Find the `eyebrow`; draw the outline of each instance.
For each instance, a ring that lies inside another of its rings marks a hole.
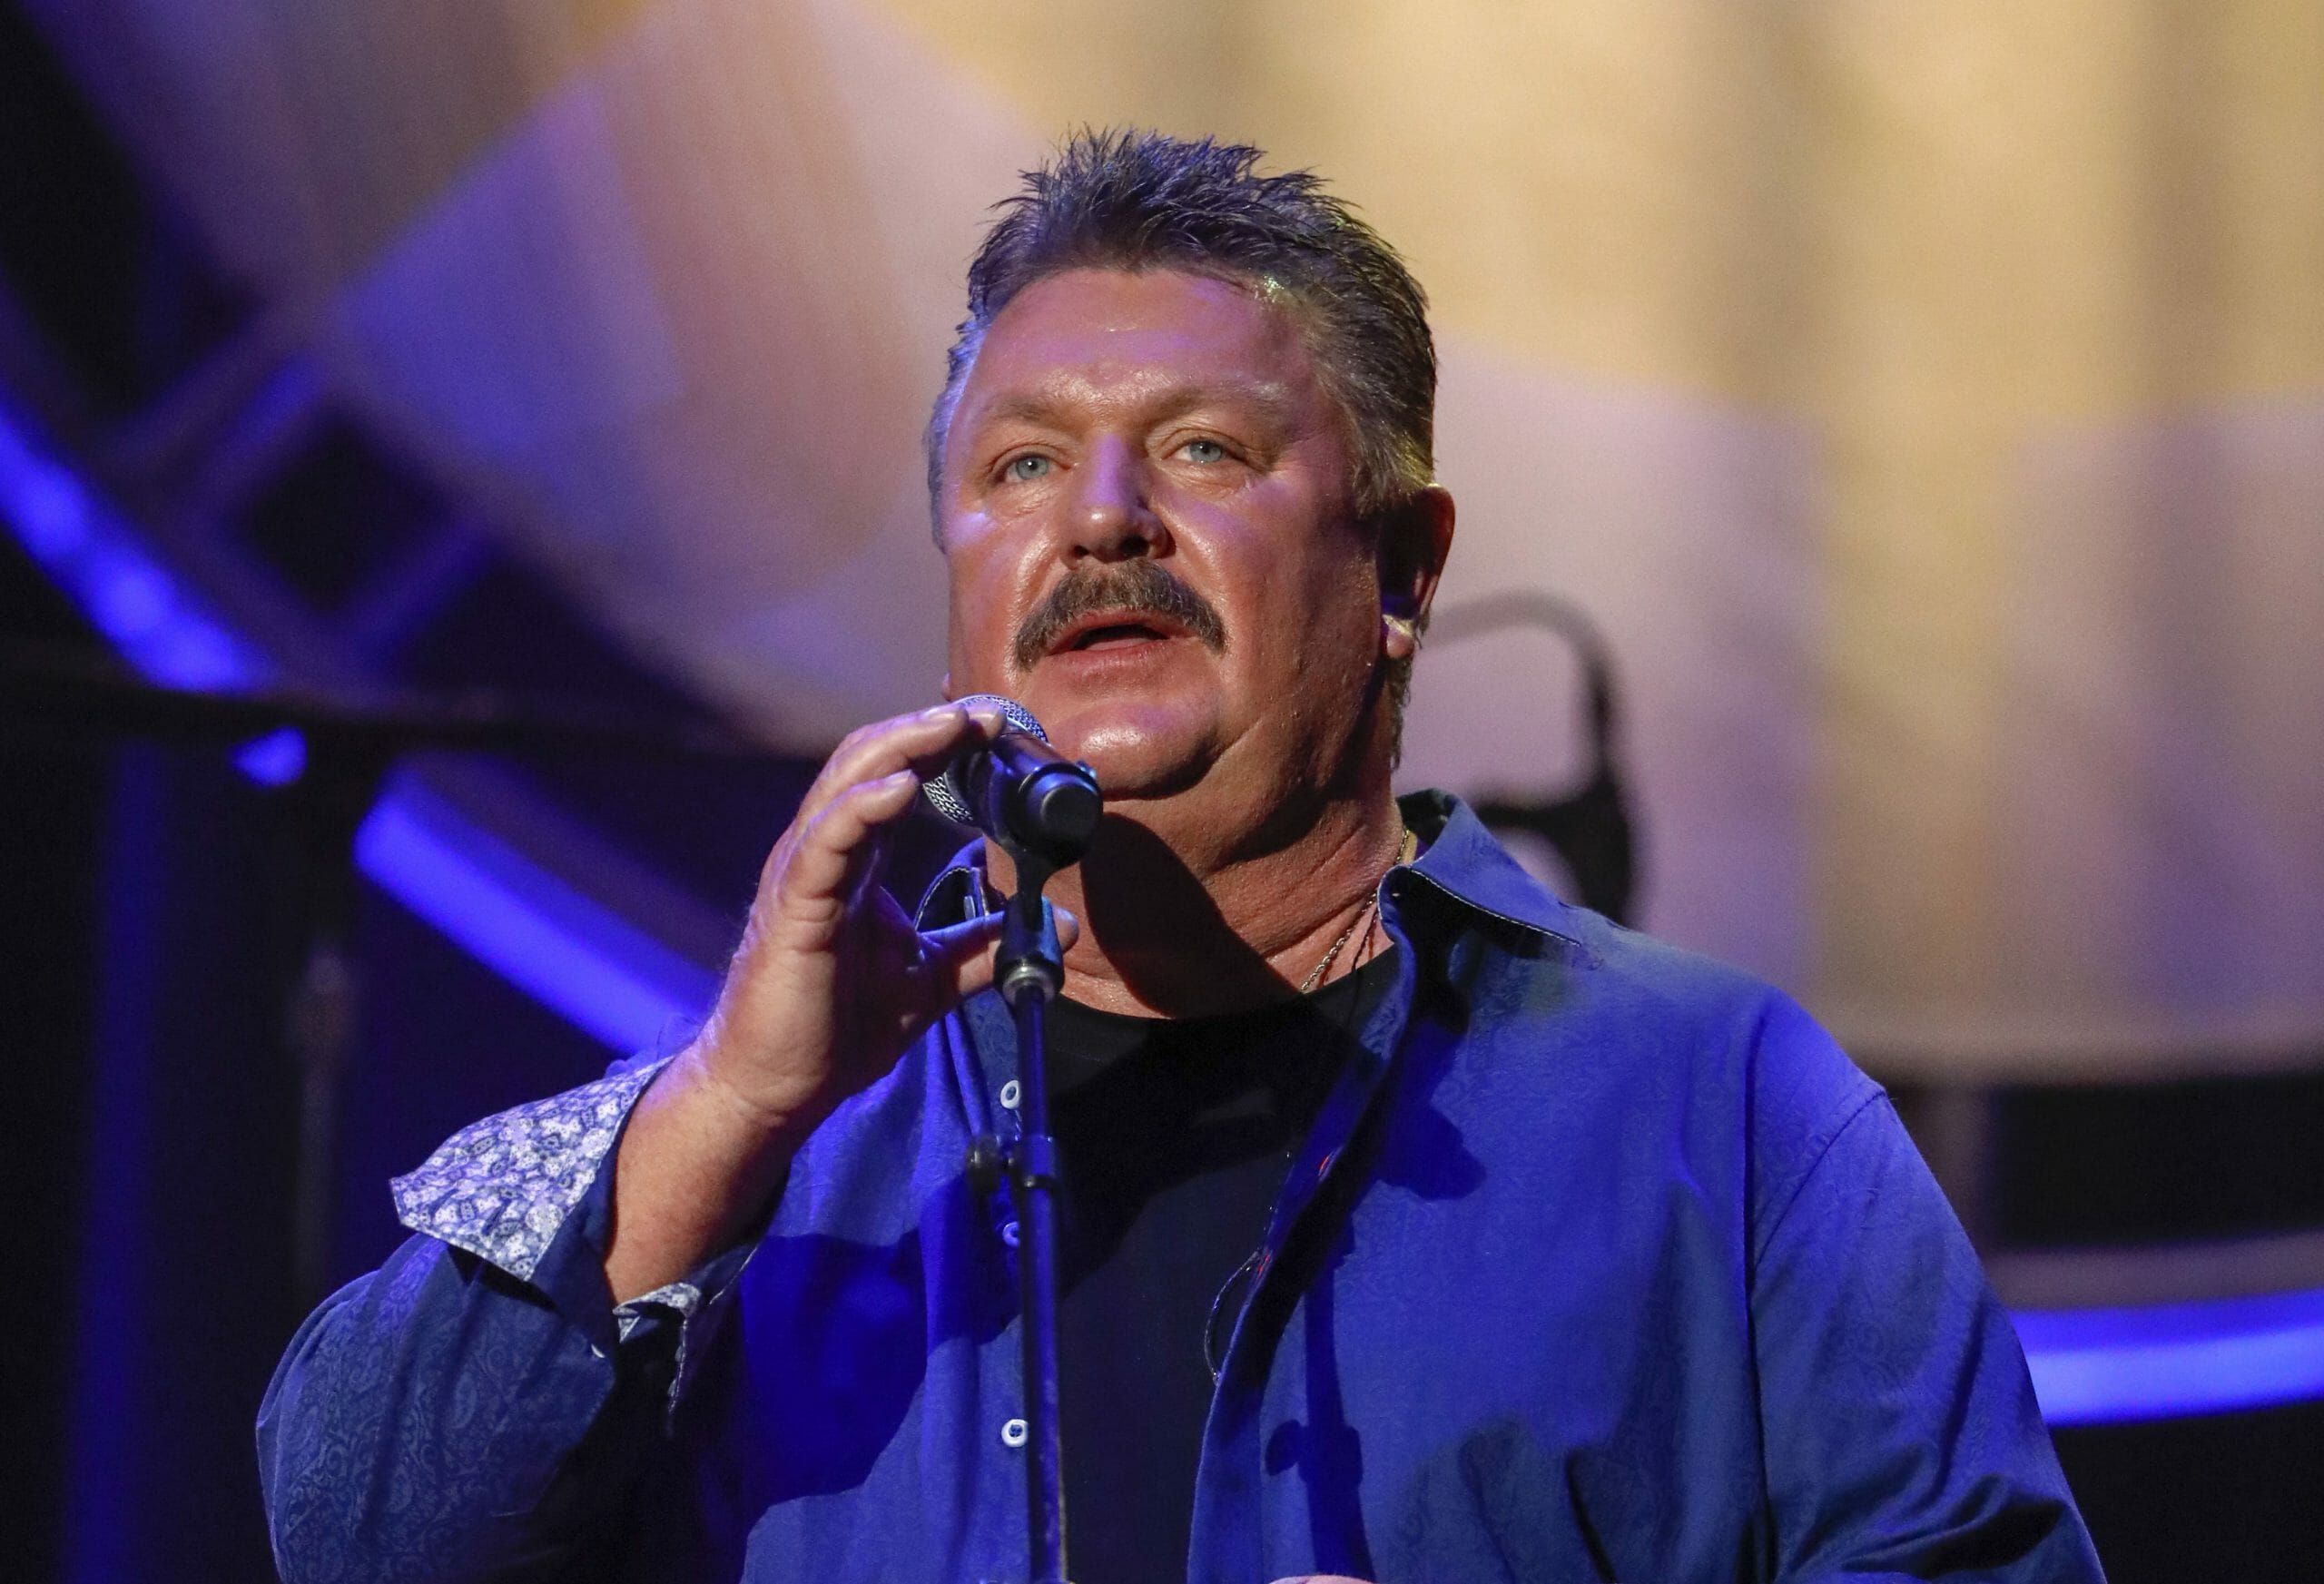
[[[1280,385],[1271,381],[1211,382],[1183,387],[1167,393],[1154,414],[1155,421],[1164,421],[1206,406],[1229,403],[1258,408],[1265,418],[1280,422],[1288,419],[1292,408]],[[1068,428],[1068,404],[1054,396],[1036,392],[1000,397],[977,416],[977,428],[999,423],[1019,422],[1036,426]]]

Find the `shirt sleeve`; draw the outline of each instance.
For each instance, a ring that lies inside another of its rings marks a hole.
[[[620,1507],[619,1496],[659,1441],[756,1238],[747,1239],[672,1284],[615,1307],[603,1274],[614,1155],[631,1108],[660,1065],[623,1065],[599,1082],[472,1124],[392,1186],[398,1213],[415,1235],[379,1269],[328,1299],[295,1336],[261,1405],[257,1441],[276,1559],[286,1581],[359,1576],[367,1579],[553,1577]]]
[[[604,1169],[630,1111],[666,1061],[623,1065],[595,1083],[483,1119],[456,1133],[415,1170],[393,1180],[390,1192],[402,1225],[478,1256],[520,1280],[530,1280],[555,1239],[592,1186],[606,1176]],[[675,1328],[676,1363],[671,1407],[691,1380],[689,1368],[719,1315],[717,1304],[756,1244],[748,1242],[703,1268],[613,1309],[620,1341]]]
[[[1751,1310],[1777,1579],[1793,1584],[1966,1579],[2050,1584],[2102,1584],[2102,1574],[2053,1451],[2014,1333],[1965,1235],[1886,1098],[1794,1008],[1780,1037],[1807,1045],[1793,1059],[1837,1065],[1854,1078],[1790,1155],[1797,1170],[1773,1170],[1751,1265]]]

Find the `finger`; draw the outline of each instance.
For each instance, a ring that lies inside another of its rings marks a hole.
[[[910,812],[914,799],[906,796],[903,810],[891,820],[872,822],[850,859],[843,893],[850,911],[861,909],[868,898],[879,893],[880,880],[887,861],[893,833]],[[911,782],[915,792],[920,790],[921,782],[915,774]]]
[[[928,963],[941,1005],[931,1009],[939,1013],[989,987],[993,982],[998,943],[1002,931],[1003,916],[996,912],[925,934],[922,938]]]
[[[993,982],[998,941],[1002,930],[1003,914],[995,912],[924,936],[940,984],[949,985],[952,1004],[987,988]],[[1069,949],[1081,934],[1081,924],[1075,915],[1052,904],[1061,949]]]
[[[803,799],[795,822],[812,821],[852,787],[908,768],[924,775],[935,772],[963,747],[972,743],[991,741],[1006,725],[999,713],[982,705],[973,710],[950,703],[859,728],[841,743]]]
[[[909,768],[848,788],[804,826],[783,866],[775,889],[775,906],[779,915],[828,921],[857,893],[855,880],[861,867],[870,860],[875,833],[909,815],[921,782]]]

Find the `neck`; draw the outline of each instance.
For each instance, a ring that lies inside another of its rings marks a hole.
[[[1068,998],[1100,1009],[1142,1016],[1192,1018],[1245,1010],[1293,996],[1363,910],[1402,847],[1403,825],[1383,776],[1376,787],[1235,831],[1213,819],[1175,818],[1167,800],[1110,814],[1084,861],[1055,878],[1046,894],[1082,920],[1082,934],[1067,956]],[[1005,888],[1015,883],[1006,855],[988,849],[993,879]],[[1343,948],[1325,979],[1353,970],[1361,953]],[[1270,832],[1269,826],[1294,828],[1287,838]]]

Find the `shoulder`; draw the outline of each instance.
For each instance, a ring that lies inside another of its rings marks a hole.
[[[1872,1087],[1825,1028],[1790,993],[1742,969],[1619,924],[1577,907],[1560,903],[1560,925],[1582,969],[1625,1015],[1645,1028],[1669,1030],[1750,1057],[1760,1079],[1847,1091],[1859,1097]]]
[[[1434,920],[1417,923],[1423,935],[1435,929],[1460,1008],[1468,1060],[1487,1065],[1521,1087],[1543,1087],[1549,1098],[1581,1102],[1616,1127],[1649,1129],[1679,1141],[1699,1168],[1723,1159],[1739,1168],[1756,1205],[1787,1195],[1856,1116],[1881,1100],[1881,1091],[1794,997],[1745,970],[1631,929],[1556,898],[1497,851],[1472,854],[1454,879],[1466,881],[1497,858],[1502,867],[1464,898],[1447,892]]]
[[[1832,1127],[1881,1093],[1878,1086],[1857,1067],[1819,1022],[1789,993],[1742,969],[1618,925],[1578,908],[1564,907],[1563,920],[1615,1017],[1662,1048],[1685,1050],[1738,1086],[1756,1127]]]
[[[1727,1083],[1755,1091],[1756,1100],[1787,1105],[1817,1094],[1862,1096],[1873,1087],[1795,998],[1748,971],[1566,903],[1544,890],[1523,919],[1473,912],[1440,938],[1447,970],[1470,1001],[1478,1030],[1530,1044],[1585,1044],[1600,1063],[1685,1071],[1695,1085]]]
[[[1743,1167],[1751,1224],[1763,1229],[1777,1221],[1810,1178],[1850,1136],[1884,1149],[1903,1148],[1901,1128],[1881,1087],[1857,1067],[1827,1029],[1793,996],[1739,969],[1571,910],[1579,936],[1590,942],[1600,973],[1619,988],[1610,999],[1628,1008],[1628,1020],[1653,1048],[1646,1058],[1683,1067],[1682,1084],[1696,1110],[1712,1113]]]
[[[1512,1021],[1526,1038],[1583,1038],[1618,1058],[1740,1063],[1762,1049],[1781,1064],[1838,1076],[1836,1049],[1789,997],[1738,969],[1634,930],[1560,899],[1526,871],[1462,802],[1444,793],[1420,793],[1403,800],[1407,819],[1432,838],[1421,862],[1392,880],[1390,900],[1425,957],[1436,958],[1487,1022]]]

